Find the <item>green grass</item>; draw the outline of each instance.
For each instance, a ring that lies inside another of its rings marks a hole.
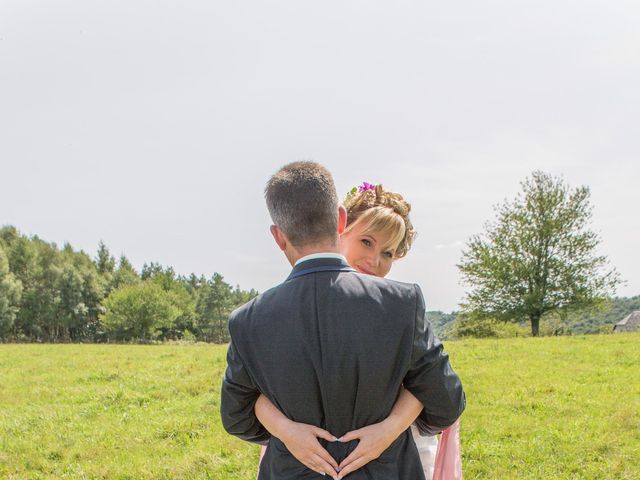
[[[25,345],[0,345],[0,479],[254,479],[259,449],[227,435],[221,427],[219,415],[219,388],[225,364],[225,346]],[[464,478],[640,479],[640,334],[594,336],[463,341],[446,343],[454,367],[463,379],[469,404],[461,422]]]

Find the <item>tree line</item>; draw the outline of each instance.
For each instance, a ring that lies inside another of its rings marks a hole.
[[[0,341],[37,342],[143,342],[181,339],[221,343],[228,341],[227,318],[231,311],[257,295],[255,290],[246,291],[225,282],[223,276],[217,273],[209,278],[192,274],[188,276],[177,275],[173,268],[154,263],[145,264],[139,273],[123,254],[117,261],[102,241],[95,258],[82,251],[76,251],[67,243],[60,249],[53,243],[46,242],[37,236],[27,237],[12,226],[5,226],[0,229]]]

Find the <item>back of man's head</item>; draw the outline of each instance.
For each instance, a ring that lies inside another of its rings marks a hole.
[[[317,162],[301,161],[288,164],[283,167],[270,178],[265,189],[265,196],[268,209],[273,222],[286,236],[293,246],[298,248],[311,245],[329,242],[333,244],[337,239],[338,206],[339,202],[332,176],[328,170]]]

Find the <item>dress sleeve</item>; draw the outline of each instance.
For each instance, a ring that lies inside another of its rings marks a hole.
[[[227,367],[221,388],[221,417],[224,428],[229,433],[247,441],[265,445],[271,436],[255,416],[254,407],[260,392],[248,371],[232,338],[227,353]]]
[[[443,349],[442,343],[434,336],[431,324],[426,318],[425,304],[423,296],[419,286],[415,284],[416,294],[416,311],[415,326],[410,367],[403,381],[404,386],[417,398],[421,401],[425,407],[415,422],[421,434],[434,435],[455,422],[463,412],[466,403],[465,396],[460,379],[451,367],[447,353]]]

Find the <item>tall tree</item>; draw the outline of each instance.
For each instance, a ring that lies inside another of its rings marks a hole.
[[[197,325],[200,332],[206,341],[210,341],[218,343],[229,341],[227,324],[228,316],[231,312],[238,304],[234,304],[233,291],[231,286],[225,282],[222,275],[215,272],[211,279],[204,283],[200,288],[196,306],[197,318]]]
[[[116,289],[123,285],[132,285],[140,282],[140,276],[124,254],[119,258],[118,266],[113,275],[111,286],[111,289]]]
[[[84,251],[76,252],[67,243],[61,253],[61,269],[56,286],[59,298],[59,311],[57,317],[62,324],[61,339],[65,341],[93,340],[98,331],[98,315],[102,309],[100,302],[107,290],[106,280],[100,275],[94,263]]]
[[[103,295],[106,297],[114,287],[114,277],[116,270],[116,263],[115,259],[111,254],[104,242],[100,241],[96,257],[94,261],[95,267],[101,278],[104,286]]]
[[[110,253],[107,247],[103,241],[100,241],[97,254],[95,261],[96,267],[99,273],[104,275],[107,274],[113,274],[115,270],[115,259]]]
[[[9,266],[8,259],[0,242],[0,340],[11,332],[17,312],[22,291],[22,284],[9,270]]]
[[[149,264],[145,263],[142,268],[141,272],[141,276],[142,280],[146,280],[154,277],[158,275],[164,275],[165,273],[163,266],[156,262],[150,262]]]
[[[23,292],[19,310],[16,320],[17,333],[33,341],[52,341],[59,324],[56,316],[58,311],[59,295],[56,287],[61,270],[57,248],[54,244],[47,243],[35,236],[31,239],[20,236],[9,253],[9,262],[14,273],[23,284]]]
[[[496,221],[485,224],[485,234],[473,236],[468,242],[459,265],[464,281],[472,287],[463,304],[463,311],[479,318],[492,318],[508,321],[529,320],[533,336],[538,336],[541,316],[553,312],[562,313],[596,305],[615,292],[620,279],[615,269],[609,268],[607,257],[595,253],[601,238],[589,228],[592,212],[589,189],[584,185],[573,190],[561,179],[536,170],[531,176],[521,183],[522,190],[513,201],[507,201],[496,207]]]

